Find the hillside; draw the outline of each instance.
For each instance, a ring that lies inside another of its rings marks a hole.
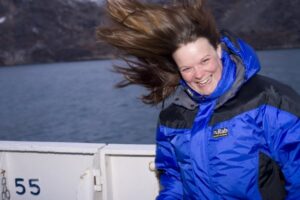
[[[0,66],[9,65],[67,61],[112,58],[115,52],[108,46],[102,43],[96,43],[95,36],[95,28],[100,25],[106,23],[104,11],[101,1],[93,0],[40,0],[36,1],[30,0],[2,0],[0,3]],[[214,0],[207,0],[216,18],[217,23],[220,29],[226,29],[230,30],[246,40],[257,49],[292,48],[296,48],[300,47],[300,26],[299,22],[300,16],[300,1],[296,0],[283,1],[281,0],[266,0],[262,1],[252,0],[247,1],[231,0],[222,1]]]

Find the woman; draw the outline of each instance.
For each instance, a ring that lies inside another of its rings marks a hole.
[[[161,111],[157,131],[156,167],[160,174],[160,183],[162,188],[157,199],[262,199],[300,199],[300,147],[299,96],[290,88],[274,80],[257,74],[260,68],[260,64],[252,48],[240,39],[236,38],[225,32],[219,33],[211,16],[201,0],[197,0],[161,6],[154,4],[139,3],[135,1],[108,1],[108,11],[117,25],[107,28],[99,28],[97,32],[99,38],[121,49],[129,55],[137,58],[133,60],[126,59],[129,67],[119,67],[115,69],[124,75],[125,79],[119,86],[125,86],[129,84],[141,84],[149,90],[149,94],[142,97],[143,102],[151,104],[158,104],[168,98],[172,99],[170,105]]]

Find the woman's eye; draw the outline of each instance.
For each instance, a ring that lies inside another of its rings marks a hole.
[[[188,67],[183,68],[181,70],[182,72],[186,72],[190,70],[192,68]]]
[[[204,60],[200,63],[203,64],[207,64],[208,63],[210,59],[209,58]]]

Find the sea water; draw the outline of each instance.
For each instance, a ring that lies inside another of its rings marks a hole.
[[[82,142],[109,143],[127,143],[150,144],[155,142],[155,132],[157,120],[161,105],[155,106],[144,105],[138,97],[148,92],[139,86],[132,86],[122,89],[117,89],[113,86],[121,80],[121,76],[111,72],[112,66],[121,62],[109,60],[101,61],[89,61],[62,63],[29,65],[4,67],[0,67],[0,140],[39,141]],[[289,85],[300,93],[300,49],[262,51],[258,53],[263,68],[260,73],[274,78]]]

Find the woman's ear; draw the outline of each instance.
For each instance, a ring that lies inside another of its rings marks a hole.
[[[219,58],[221,59],[222,57],[222,49],[221,44],[218,44],[217,49],[217,53]]]

